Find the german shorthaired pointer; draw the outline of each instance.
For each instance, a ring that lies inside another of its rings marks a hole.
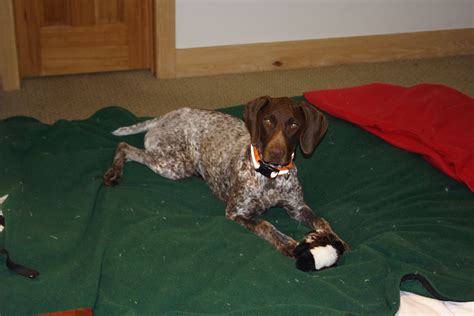
[[[136,148],[124,142],[118,144],[112,166],[104,175],[104,183],[109,186],[119,183],[125,161],[134,161],[144,164],[156,173],[166,178],[177,179],[197,175],[203,178],[217,197],[227,203],[226,216],[240,224],[267,241],[285,255],[295,257],[297,268],[305,271],[318,270],[335,265],[339,256],[350,247],[335,234],[327,221],[313,213],[310,207],[306,205],[293,161],[295,149],[298,142],[304,155],[310,155],[323,137],[327,129],[327,122],[324,116],[315,108],[303,102],[296,102],[289,98],[273,98],[266,96],[255,99],[246,105],[243,121],[232,116],[217,112],[186,108],[180,109],[151,120],[115,130],[112,134],[119,136],[146,132],[144,140],[145,150]],[[313,229],[300,244],[280,231],[267,221],[254,219],[273,206],[283,207],[291,217],[306,224]]]

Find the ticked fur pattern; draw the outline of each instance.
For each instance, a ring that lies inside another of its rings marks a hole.
[[[144,140],[144,150],[136,148],[124,142],[118,144],[112,166],[104,175],[105,185],[113,185],[119,182],[126,161],[135,161],[146,165],[157,174],[170,179],[178,179],[191,176],[200,176],[207,182],[215,196],[227,204],[226,211],[227,218],[234,220],[270,243],[284,255],[293,256],[298,242],[281,232],[271,223],[255,218],[270,208],[276,206],[286,209],[290,217],[303,222],[313,229],[331,233],[334,239],[340,240],[324,219],[315,215],[304,201],[302,189],[297,177],[297,168],[292,168],[287,175],[269,179],[255,171],[250,156],[250,134],[244,122],[238,118],[218,112],[188,108],[182,108],[157,118],[115,130],[113,135],[122,136],[146,132]]]

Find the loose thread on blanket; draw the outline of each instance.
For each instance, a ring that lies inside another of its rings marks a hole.
[[[11,259],[8,251],[4,248],[0,248],[0,255],[6,256],[6,266],[11,270],[16,273],[29,278],[32,279],[36,278],[39,274],[39,272],[33,269],[26,267],[15,262]],[[5,228],[5,218],[2,211],[1,206],[4,203],[8,196],[8,194],[0,197],[0,234]]]
[[[11,270],[21,275],[32,279],[36,278],[39,274],[39,272],[35,270],[16,263],[12,261],[7,250],[3,248],[0,249],[0,254],[5,255],[6,257],[6,266]]]
[[[404,275],[401,279],[400,283],[404,282],[405,281],[412,281],[414,280],[419,282],[435,299],[445,301],[457,301],[454,299],[450,299],[441,294],[436,290],[434,288],[428,280],[423,276],[417,273],[409,273]]]

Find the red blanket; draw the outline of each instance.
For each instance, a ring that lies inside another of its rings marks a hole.
[[[470,190],[474,192],[474,99],[446,86],[429,84],[422,84],[408,88],[385,84],[372,84],[363,86],[341,89],[305,92],[304,96],[308,101],[322,110],[332,115],[356,124],[392,144],[412,152],[420,153],[430,163],[458,181],[466,183]]]

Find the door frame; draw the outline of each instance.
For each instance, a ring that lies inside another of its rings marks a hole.
[[[153,68],[153,72],[158,79],[176,78],[176,0],[154,0],[153,3],[153,25],[154,32],[153,49],[154,59]]]
[[[0,3],[0,78],[2,89],[6,91],[18,90],[20,87],[20,80],[18,62],[15,29],[13,6],[13,0],[2,0]]]

